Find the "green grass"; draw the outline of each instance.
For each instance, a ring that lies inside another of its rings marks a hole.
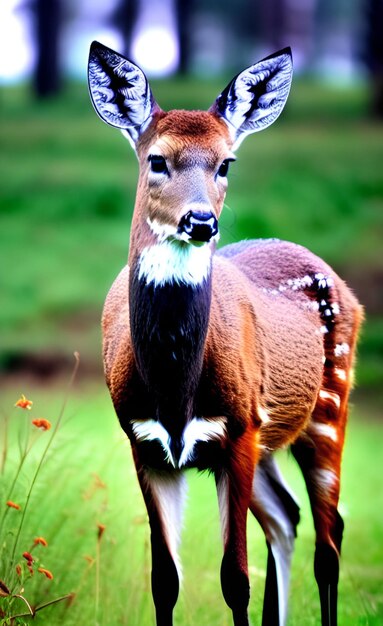
[[[41,610],[34,619],[37,624],[74,626],[80,623],[86,624],[148,626],[154,622],[150,590],[149,534],[145,511],[131,459],[130,449],[119,427],[105,389],[95,384],[72,391],[62,424],[36,483],[26,516],[17,554],[19,562],[23,551],[29,547],[35,536],[44,536],[50,545],[34,552],[42,565],[52,571],[54,578],[51,582],[40,574],[25,582],[25,595],[32,604],[42,603],[71,592],[77,593],[70,607],[63,603]],[[381,443],[383,431],[382,424],[372,421],[356,406],[351,419],[345,452],[341,508],[346,524],[341,571],[339,621],[342,626],[379,626],[383,617],[383,530],[381,522],[383,495],[381,472],[383,457]],[[181,554],[184,568],[184,583],[176,610],[176,624],[191,625],[231,624],[230,613],[222,599],[219,580],[221,548],[217,506],[213,478],[189,472],[189,499],[186,512]],[[312,558],[314,537],[309,506],[302,479],[293,460],[284,453],[278,455],[283,472],[299,498],[302,516],[293,564],[289,626],[314,625],[319,624],[319,601],[313,574]],[[43,415],[55,424],[60,410],[64,385],[51,389],[35,388],[26,386],[23,391],[35,401],[31,412],[11,408],[20,391],[10,387],[3,395],[1,410],[10,416],[10,446],[3,485],[8,483],[15,469],[18,456],[16,434],[21,426],[28,429],[32,418]],[[250,614],[254,624],[259,624],[265,575],[266,553],[263,536],[252,517],[248,522],[250,572],[252,591]],[[41,433],[17,484],[13,499],[24,507],[25,495],[49,433]],[[96,617],[96,565],[90,566],[85,557],[97,558],[97,523],[106,524],[106,529],[100,545],[99,610]],[[10,510],[7,519],[8,529],[13,531],[21,512]],[[10,576],[3,550],[1,579],[7,583]],[[5,534],[2,539],[9,547],[14,536]]]

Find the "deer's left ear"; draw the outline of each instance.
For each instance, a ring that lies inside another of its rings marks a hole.
[[[100,43],[95,41],[91,45],[89,56],[88,73],[89,90],[94,108],[103,121],[124,131],[134,146],[140,135],[147,127],[155,113],[161,110],[154,99],[145,75],[139,67],[121,55]]]
[[[292,80],[293,69],[291,49],[286,48],[255,64],[243,71],[234,78],[220,95],[210,109],[211,112],[223,118],[227,124],[234,142],[233,149],[238,147],[246,135],[264,129],[275,121],[280,114],[287,100]]]

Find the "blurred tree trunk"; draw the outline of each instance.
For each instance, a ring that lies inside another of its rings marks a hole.
[[[180,58],[179,65],[179,72],[182,74],[187,74],[190,72],[191,56],[191,32],[192,26],[191,21],[194,4],[194,0],[176,0],[175,6],[176,12],[176,19],[179,43]]]
[[[383,0],[366,0],[366,18],[367,22],[365,52],[365,61],[371,77],[372,85],[372,113],[378,118],[383,120]]]
[[[57,94],[60,90],[61,84],[61,75],[59,47],[59,38],[61,19],[61,9],[60,0],[35,0],[34,6],[35,10],[35,28],[37,52],[37,60],[34,79],[34,89],[37,96],[43,98]]]
[[[137,19],[139,0],[120,0],[120,1],[112,17],[112,24],[121,32],[124,43],[124,49],[121,51],[124,55],[129,57],[131,55],[132,35],[135,24]]]

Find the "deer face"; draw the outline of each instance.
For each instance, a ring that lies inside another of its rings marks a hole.
[[[95,41],[91,47],[89,61],[89,85],[92,101],[97,112],[105,122],[122,130],[137,152],[140,165],[140,176],[135,213],[135,218],[148,225],[159,242],[178,241],[201,246],[218,238],[218,222],[226,193],[228,165],[234,158],[233,151],[247,134],[261,130],[271,124],[280,114],[288,96],[292,75],[291,52],[286,49],[246,69],[233,79],[208,111],[177,111],[163,112],[154,99],[145,76],[137,66],[120,55]]]
[[[230,149],[232,142],[226,125],[210,112],[171,111],[153,122],[137,144],[137,152],[140,164],[140,192],[146,199],[141,205],[142,216],[147,222],[154,233],[161,240],[173,239],[199,245],[218,238],[218,220],[221,213],[227,186],[227,174],[230,161],[234,160],[234,155]]]

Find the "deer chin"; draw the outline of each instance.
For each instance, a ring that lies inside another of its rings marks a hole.
[[[200,248],[210,244],[211,240],[209,242],[203,241],[199,241],[192,238],[191,236],[184,232],[180,233],[176,233],[172,239],[175,241],[196,247],[196,248]]]

